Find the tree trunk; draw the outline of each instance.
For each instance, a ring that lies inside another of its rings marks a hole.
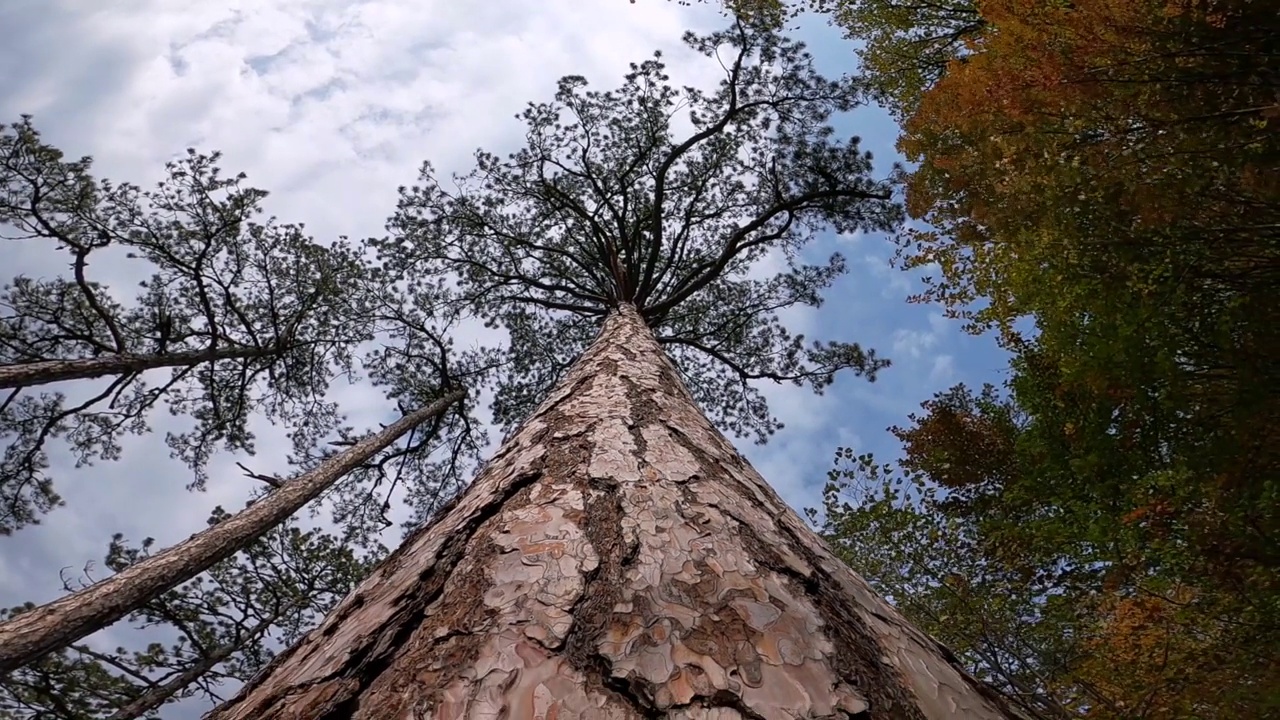
[[[297,511],[346,474],[426,420],[440,414],[466,394],[459,389],[411,413],[320,464],[317,468],[281,484],[274,492],[226,520],[125,569],[111,577],[0,623],[0,673],[6,672],[101,629],[234,554]]]
[[[69,380],[94,378],[166,367],[187,366],[209,361],[263,357],[279,354],[283,348],[273,346],[262,348],[246,347],[153,354],[114,354],[91,358],[28,362],[0,366],[0,388],[27,387]]]
[[[206,720],[636,719],[777,720],[797,718],[1010,718],[998,697],[962,670],[948,651],[914,628],[843,564],[708,422],[633,307],[625,306],[609,317],[599,338],[528,420],[507,440],[456,504],[411,537],[304,639],[279,657]]]

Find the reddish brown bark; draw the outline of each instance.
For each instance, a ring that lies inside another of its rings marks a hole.
[[[415,533],[314,631],[278,658],[234,698],[207,716],[209,720],[370,720],[675,718],[693,720],[828,718],[1008,718],[996,697],[958,667],[945,649],[910,625],[835,557],[703,416],[637,313],[627,306],[609,318],[601,335],[539,408],[501,448],[464,495],[433,524]]]
[[[333,483],[421,423],[441,413],[466,394],[457,389],[433,403],[407,415],[324,462],[312,470],[281,484],[274,492],[227,519],[104,580],[0,623],[0,672],[11,670],[105,627],[171,589],[236,553],[317,497]]]

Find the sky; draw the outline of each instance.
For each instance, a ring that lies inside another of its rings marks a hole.
[[[164,162],[191,148],[223,151],[223,169],[247,172],[249,185],[272,191],[265,208],[285,222],[303,222],[317,239],[379,235],[395,204],[397,186],[414,182],[419,164],[429,158],[442,172],[465,171],[477,146],[503,154],[516,149],[524,133],[514,116],[529,101],[550,99],[559,76],[580,73],[601,89],[617,85],[629,64],[662,48],[675,81],[704,86],[715,81],[718,67],[694,60],[679,42],[684,29],[712,30],[724,23],[713,7],[662,0],[489,0],[479,3],[438,0],[121,0],[99,4],[80,0],[6,0],[0,4],[0,123],[31,113],[44,138],[73,157],[93,155],[95,175],[147,186],[161,178]],[[990,339],[968,337],[937,308],[905,302],[920,281],[889,266],[892,247],[884,236],[828,236],[814,238],[813,254],[845,253],[851,268],[818,310],[790,314],[791,328],[815,338],[861,342],[894,361],[875,383],[843,377],[821,397],[795,387],[765,388],[774,411],[786,425],[767,445],[736,444],[795,509],[816,506],[836,447],[847,446],[890,460],[898,450],[886,427],[903,423],[920,402],[958,382],[1000,382],[1006,361]],[[284,457],[270,452],[284,431],[258,422],[261,451],[253,458],[218,455],[206,493],[187,492],[188,470],[168,458],[161,434],[126,438],[122,460],[79,469],[54,446],[58,490],[67,501],[40,524],[0,540],[0,604],[48,601],[62,593],[58,570],[100,561],[112,532],[136,541],[149,536],[165,547],[199,530],[215,504],[237,509],[255,486],[234,465],[238,459],[260,473],[287,474]],[[895,159],[896,125],[878,108],[864,108],[838,120],[837,131],[861,135],[883,175]],[[833,74],[855,70],[852,46],[820,20],[806,19],[799,30],[823,70]],[[67,272],[65,256],[44,245],[5,243],[3,272],[46,277]],[[338,390],[338,398],[357,427],[393,413],[379,391],[357,386]],[[92,268],[95,279],[124,289],[137,280],[128,268],[107,258]],[[105,649],[134,641],[123,624],[93,637]],[[197,717],[200,708],[189,704],[164,717]]]

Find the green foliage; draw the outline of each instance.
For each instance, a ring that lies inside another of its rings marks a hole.
[[[192,697],[219,698],[219,686],[228,680],[244,682],[271,660],[277,650],[293,643],[312,627],[364,577],[385,552],[385,547],[360,556],[333,535],[313,530],[304,531],[291,521],[277,528],[234,557],[129,615],[128,622],[149,637],[177,638],[131,650],[121,647],[109,652],[83,643],[47,656],[0,679],[0,717],[4,720],[69,720],[157,718],[160,706]],[[112,539],[106,558],[106,567],[117,572],[147,556],[153,542],[150,538],[133,548],[119,534]],[[218,507],[208,520],[211,525],[230,515]],[[5,618],[33,606],[4,611]]]
[[[327,395],[334,380],[351,379],[357,365],[406,413],[493,372],[497,362],[492,350],[455,350],[447,335],[459,319],[438,276],[425,278],[369,264],[365,247],[345,240],[318,245],[297,226],[256,220],[266,193],[220,175],[217,156],[192,152],[167,166],[167,178],[151,191],[92,178],[89,158],[68,164],[24,119],[1,137],[0,230],[6,242],[33,242],[71,255],[71,274],[50,280],[20,276],[0,292],[0,358],[11,393],[0,399],[0,434],[7,443],[0,461],[0,533],[31,523],[60,502],[46,473],[54,440],[69,444],[78,466],[118,458],[124,433],[146,433],[157,407],[182,419],[166,426],[171,453],[195,472],[191,487],[203,489],[214,449],[254,454],[250,420],[264,420],[287,427],[293,454],[278,458],[303,473],[362,439]],[[80,644],[49,656],[8,678],[11,709],[76,717],[114,707],[112,718],[138,717],[164,698],[212,692],[222,678],[245,679],[270,658],[273,646],[294,641],[368,570],[352,548],[377,556],[394,494],[402,494],[413,511],[409,526],[423,523],[460,489],[485,440],[463,405],[413,429],[403,447],[387,446],[326,491],[342,539],[282,526],[199,578],[137,609],[128,617],[142,628],[169,627],[181,633],[178,643],[110,654]],[[88,278],[91,258],[99,269],[109,260],[120,275],[147,276],[137,297],[127,298]],[[118,571],[148,555],[152,541],[130,549],[117,537],[107,560]],[[67,381],[62,365],[88,378],[67,395],[41,387]],[[249,477],[277,488],[281,479],[244,469]],[[147,370],[169,371],[169,381],[154,387]],[[92,369],[103,359],[113,364],[104,372]]]
[[[1222,520],[1186,469],[1150,470],[1149,460],[1099,414],[1097,399],[1083,398],[1057,383],[1042,357],[1033,380],[1024,366],[1008,397],[989,386],[976,394],[962,386],[937,394],[907,428],[893,428],[906,453],[896,469],[842,448],[827,485],[822,514],[809,512],[838,553],[918,624],[956,652],[968,666],[1036,718],[1084,717],[1228,718],[1257,716],[1271,702],[1279,665],[1266,660],[1280,643],[1274,573],[1238,573],[1221,553],[1206,558],[1198,534]]]
[[[979,11],[979,4],[973,0],[810,0],[812,9],[829,15],[832,22],[844,30],[857,44],[857,57],[877,100],[899,120],[913,115],[923,93],[942,77],[950,63],[966,56],[970,42],[984,29],[986,22]]]
[[[979,36],[986,23],[975,0],[715,0],[727,14],[751,18],[778,28],[806,13],[824,14],[831,23],[842,29],[853,43],[867,89],[875,100],[900,120],[910,116],[918,105],[924,92],[941,78],[950,62],[964,58],[972,41]]]
[[[954,652],[969,670],[1005,695],[1030,718],[1060,718],[1077,688],[1063,688],[1056,673],[1078,656],[1076,627],[1080,624],[1079,608],[1046,581],[993,558],[978,524],[969,515],[947,512],[947,491],[919,472],[878,463],[869,455],[858,455],[850,448],[839,449],[825,489],[822,512],[809,508],[808,514],[838,555],[919,627]]]
[[[66,162],[60,151],[42,142],[28,117],[0,133],[0,229],[4,242],[36,243],[67,257],[72,272],[66,277],[40,278],[18,276],[0,290],[0,364],[17,365],[53,360],[71,361],[123,354],[163,356],[192,351],[243,350],[241,357],[200,362],[175,362],[167,377],[132,371],[53,390],[17,386],[0,397],[0,436],[7,441],[0,462],[0,533],[9,534],[61,503],[49,474],[49,444],[60,439],[77,466],[119,458],[122,435],[149,432],[148,412],[159,405],[192,421],[193,427],[165,434],[171,453],[193,469],[193,487],[202,488],[207,478],[205,468],[216,448],[253,453],[254,439],[247,424],[254,413],[298,428],[298,440],[310,440],[336,425],[336,408],[323,399],[332,377],[352,370],[354,345],[371,337],[355,292],[362,270],[357,250],[343,241],[323,247],[304,234],[303,226],[256,220],[265,191],[242,187],[243,176],[223,177],[217,166],[218,156],[193,152],[167,165],[167,178],[151,191],[92,178],[89,158]],[[128,297],[91,278],[91,260],[112,257],[124,275],[146,276],[136,297]]]
[[[801,263],[798,252],[817,230],[888,229],[901,217],[884,183],[870,179],[871,160],[854,139],[837,140],[828,122],[832,114],[852,109],[861,94],[856,80],[823,78],[802,45],[783,37],[767,23],[741,19],[730,28],[705,36],[688,34],[684,40],[693,50],[724,67],[725,78],[713,92],[672,86],[660,56],[633,66],[620,88],[605,92],[589,90],[584,77],[563,77],[553,102],[531,104],[519,117],[527,124],[526,146],[507,158],[479,150],[473,171],[443,182],[426,163],[416,187],[403,189],[389,238],[379,242],[379,256],[386,271],[403,276],[456,275],[455,300],[510,336],[493,406],[498,422],[508,427],[522,418],[593,337],[603,316],[619,303],[634,303],[676,362],[705,410],[729,430],[763,440],[779,426],[752,381],[788,382],[821,390],[844,368],[872,376],[885,363],[855,344],[810,342],[785,330],[776,313],[787,306],[821,304],[821,291],[845,270],[840,256],[815,266]],[[762,280],[748,274],[770,253],[785,262],[786,270]]]

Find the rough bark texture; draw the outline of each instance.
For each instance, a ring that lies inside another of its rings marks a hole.
[[[281,348],[269,347],[265,348],[229,348],[157,354],[116,354],[90,358],[41,361],[0,366],[0,388],[26,387],[75,379],[86,379],[166,367],[187,366],[209,361],[265,357],[281,353]]]
[[[231,556],[299,510],[343,476],[423,422],[439,414],[466,394],[460,389],[404,417],[320,464],[317,468],[281,484],[274,492],[224,521],[127,568],[109,578],[0,623],[0,672],[11,670],[103,628],[166,592]]]
[[[301,642],[280,656],[234,698],[207,716],[211,720],[640,719],[762,720],[802,718],[1007,718],[997,698],[961,670],[943,647],[911,626],[834,556],[704,417],[636,312],[626,306],[609,318],[600,337],[532,416],[508,439],[464,495],[433,524],[415,533]]]

